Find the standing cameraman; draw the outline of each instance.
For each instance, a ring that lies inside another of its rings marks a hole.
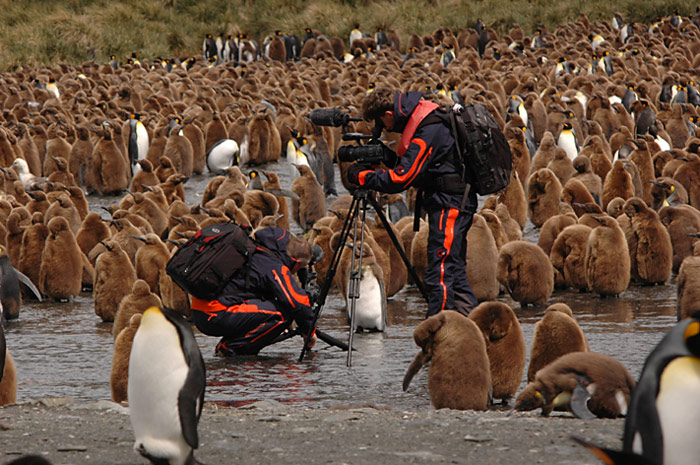
[[[446,309],[453,309],[467,315],[478,303],[466,277],[466,256],[467,248],[466,235],[477,207],[477,194],[471,191],[465,199],[466,184],[462,182],[453,160],[456,155],[455,140],[448,128],[439,117],[433,115],[436,110],[440,112],[438,104],[423,100],[420,92],[397,93],[385,88],[377,88],[363,100],[362,115],[365,120],[372,121],[392,132],[402,133],[397,152],[399,156],[396,166],[391,170],[378,169],[374,170],[355,164],[348,167],[346,176],[350,182],[364,188],[390,193],[397,193],[414,186],[424,191],[423,209],[428,213],[429,231],[427,250],[428,262],[423,279],[429,293],[427,317]]]

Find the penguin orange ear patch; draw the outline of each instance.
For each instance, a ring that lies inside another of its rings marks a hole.
[[[700,332],[700,322],[695,321],[695,322],[690,323],[686,328],[684,334],[684,340],[687,340],[699,334]]]

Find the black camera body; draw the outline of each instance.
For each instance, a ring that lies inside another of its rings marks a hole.
[[[338,150],[338,159],[343,162],[356,162],[361,165],[375,165],[387,161],[385,153],[386,147],[380,143],[370,143],[365,145],[351,146],[341,146]]]

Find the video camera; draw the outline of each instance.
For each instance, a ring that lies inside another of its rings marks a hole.
[[[383,127],[379,124],[375,125],[372,135],[368,135],[360,133],[354,133],[345,131],[345,127],[351,122],[363,121],[361,118],[352,118],[346,113],[337,109],[314,109],[310,115],[311,122],[318,126],[329,126],[338,127],[343,126],[342,141],[355,141],[359,144],[355,146],[343,146],[338,149],[338,159],[343,162],[356,162],[361,165],[373,166],[383,162],[391,166],[395,163],[396,157],[395,153],[379,140]],[[362,141],[367,141],[364,145],[359,143]]]

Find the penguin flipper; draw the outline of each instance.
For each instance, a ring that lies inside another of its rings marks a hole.
[[[3,376],[4,372],[4,368],[6,359],[6,342],[3,329],[0,323],[0,381],[2,381]],[[0,321],[2,318],[2,312],[0,308]]]
[[[639,465],[655,465],[655,463],[643,457],[633,453],[630,453],[599,447],[580,438],[575,436],[571,436],[571,439],[587,448],[598,458],[605,464],[616,464]]]
[[[40,303],[42,300],[41,294],[37,288],[32,282],[30,278],[18,270],[15,269],[19,281],[26,285],[32,292],[35,296]]]
[[[178,312],[167,308],[162,308],[163,314],[176,328],[178,332],[184,356],[189,369],[184,383],[178,395],[178,410],[182,433],[185,440],[192,448],[198,448],[198,439],[197,426],[203,407],[206,378],[204,362],[190,326]]]
[[[408,388],[414,376],[419,372],[423,365],[429,362],[431,358],[430,354],[426,353],[421,350],[418,352],[409,366],[403,380],[403,391],[407,391]]]
[[[580,377],[578,382],[575,388],[574,388],[570,402],[570,408],[572,412],[577,417],[581,419],[592,419],[597,417],[590,411],[587,404],[589,399],[591,398],[591,395],[582,384]]]

